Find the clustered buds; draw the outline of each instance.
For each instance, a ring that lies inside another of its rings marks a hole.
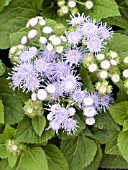
[[[30,99],[25,103],[24,108],[23,108],[25,113],[28,117],[33,118],[36,116],[42,116],[44,112],[44,110],[42,106],[42,102],[39,100],[33,101]]]
[[[26,146],[24,144],[18,143],[13,140],[10,139],[6,141],[6,148],[8,152],[14,155],[18,155],[17,156],[21,154],[21,152],[25,150],[26,148]]]

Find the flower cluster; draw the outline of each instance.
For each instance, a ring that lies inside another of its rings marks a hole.
[[[75,30],[72,31],[67,33],[67,37],[68,41],[71,45],[75,47],[81,44],[85,51],[91,54],[96,54],[104,50],[106,43],[107,45],[107,40],[111,38],[112,33],[110,32],[111,28],[106,29],[106,24],[100,23],[96,23],[96,21],[94,20],[92,20],[88,17],[85,18],[84,15],[82,15],[78,14],[78,17],[77,17],[73,15],[71,16],[71,20],[68,20],[68,23],[73,26]]]
[[[106,55],[102,53],[97,54],[96,56],[92,55],[85,55],[83,61],[84,66],[87,68],[90,73],[95,73],[99,79],[99,82],[96,83],[96,90],[98,90],[100,94],[105,95],[107,93],[111,93],[112,91],[112,87],[113,86],[109,85],[109,82],[105,80],[110,79],[115,83],[116,83],[120,81],[120,72],[118,68],[119,60],[118,54],[116,52],[110,51],[106,54]]]
[[[77,121],[73,119],[73,115],[74,116],[76,112],[75,108],[71,107],[67,109],[63,107],[60,106],[60,104],[53,104],[55,105],[51,105],[49,111],[51,112],[47,115],[47,119],[50,121],[48,129],[50,128],[56,131],[57,134],[58,132],[59,131],[57,130],[62,129],[68,133],[71,134],[71,132],[75,132],[77,127]]]
[[[65,15],[70,13],[73,14],[77,14],[79,10],[78,11],[77,4],[81,5],[85,7],[85,11],[87,9],[88,10],[92,9],[94,4],[93,3],[91,0],[86,0],[88,1],[84,2],[73,0],[66,0],[68,1],[64,0],[58,0],[57,5],[58,3],[59,8],[58,13],[59,16],[61,17]]]
[[[107,83],[103,82],[105,84],[101,85],[97,84],[96,89],[100,92],[90,93],[85,90],[80,90],[83,88],[82,85],[81,77],[78,70],[79,66],[82,64],[91,72],[97,71],[98,66],[95,62],[99,63],[99,70],[106,71],[109,67],[106,68],[107,64],[105,63],[111,61],[116,62],[116,59],[111,57],[110,61],[104,59],[104,54],[96,54],[103,49],[107,39],[111,38],[111,34],[106,27],[107,26],[100,23],[96,24],[96,22],[91,20],[83,15],[78,14],[78,17],[72,16],[70,21],[68,21],[74,29],[74,31],[66,32],[66,35],[62,34],[55,34],[56,26],[53,28],[47,25],[47,21],[40,17],[33,18],[28,21],[27,26],[29,29],[27,36],[23,36],[21,39],[22,48],[15,47],[15,49],[11,48],[10,53],[12,58],[16,56],[17,62],[13,68],[9,78],[12,80],[11,85],[13,89],[18,88],[25,92],[31,91],[31,98],[25,104],[24,108],[25,114],[31,118],[37,116],[41,116],[45,111],[42,106],[42,101],[46,103],[50,106],[49,113],[45,115],[47,115],[47,119],[50,123],[48,129],[50,128],[56,131],[57,134],[60,129],[70,134],[76,131],[79,122],[75,118],[76,111],[75,107],[77,107],[83,112],[84,120],[89,125],[93,125],[95,122],[94,116],[103,110],[105,111],[109,106],[112,99],[111,95],[106,94],[111,92],[111,89]],[[106,88],[106,85],[108,89],[103,93],[103,86]],[[57,29],[64,28],[60,24]],[[98,86],[102,86],[100,91]],[[65,109],[65,104],[67,106]],[[51,105],[48,103],[52,103]]]

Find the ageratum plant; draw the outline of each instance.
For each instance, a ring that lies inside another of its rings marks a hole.
[[[128,169],[128,115],[128,54],[127,17],[125,9],[128,9],[128,1],[122,2],[118,0],[93,0],[81,1],[71,0],[57,0],[51,1],[47,0],[25,0],[7,0],[6,2],[3,0],[0,4],[0,49],[6,49],[1,51],[0,70],[0,163],[0,170],[99,170],[103,168],[110,169]]]

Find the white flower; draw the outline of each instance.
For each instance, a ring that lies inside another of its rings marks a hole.
[[[37,25],[38,19],[36,18],[31,18],[29,21],[30,26],[34,27],[35,26]]]
[[[87,126],[88,125],[92,125],[95,124],[95,119],[93,118],[87,118],[86,121]]]
[[[85,2],[85,5],[87,9],[91,9],[93,6],[93,2],[90,0],[89,0]]]
[[[36,101],[37,99],[37,94],[36,93],[32,93],[31,96],[32,101]]]
[[[72,107],[68,109],[68,112],[70,116],[74,116],[76,112],[75,108]]]
[[[128,64],[128,56],[124,58],[124,63]]]
[[[45,37],[40,37],[39,42],[42,44],[46,44],[47,42],[47,38]]]
[[[111,65],[117,65],[117,61],[113,59],[111,60],[110,61]]]
[[[53,45],[49,43],[48,42],[47,49],[48,51],[52,51],[53,49]]]
[[[84,113],[83,114],[88,117],[92,117],[97,114],[97,113],[94,107],[90,106],[89,107],[85,107],[84,109]]]
[[[23,36],[21,39],[21,44],[23,44],[23,45],[27,43],[27,36]]]
[[[61,41],[62,40],[58,37],[54,37],[52,40],[52,44],[55,45],[60,45]]]
[[[42,29],[43,33],[47,34],[51,34],[53,30],[50,26],[47,26],[43,27],[43,31]]]
[[[99,60],[103,60],[105,58],[104,54],[98,54],[97,56],[96,54],[96,58]]]
[[[37,98],[42,101],[46,99],[47,98],[47,94],[46,90],[42,89],[39,89],[37,93]]]
[[[39,21],[39,25],[44,26],[46,23],[47,22],[43,19],[40,19]]]
[[[108,72],[104,70],[99,73],[100,78],[105,79],[107,78],[108,74]]]
[[[28,36],[29,39],[32,39],[36,37],[38,32],[37,31],[36,29],[33,29],[29,31]]]
[[[101,62],[101,68],[105,69],[109,69],[110,66],[110,62],[107,60],[105,60]]]
[[[73,0],[69,0],[68,5],[70,8],[74,8],[76,6],[76,2]]]
[[[117,57],[118,56],[117,52],[111,51],[110,52],[110,56],[112,59]]]
[[[117,74],[113,74],[111,77],[112,81],[114,82],[118,82],[120,80],[120,76]]]
[[[49,84],[46,88],[47,92],[51,94],[54,93],[56,88],[55,87],[53,84]]]
[[[57,46],[56,48],[56,52],[60,54],[63,52],[63,46]]]
[[[93,72],[97,70],[97,65],[93,63],[94,64],[90,64],[88,69],[89,69],[90,72]]]
[[[127,69],[123,71],[123,76],[126,78],[128,78],[128,69]]]
[[[85,106],[91,106],[93,103],[93,99],[90,97],[86,97],[86,99],[85,97],[83,101]]]

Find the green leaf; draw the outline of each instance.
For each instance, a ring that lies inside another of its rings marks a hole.
[[[9,124],[12,125],[16,123],[17,123],[22,120],[24,114],[23,110],[23,106],[21,101],[19,97],[15,95],[11,88],[9,88],[9,83],[5,78],[1,78],[0,81],[0,99],[2,99],[4,107],[4,118],[5,124]]]
[[[99,129],[111,129],[119,131],[120,130],[119,126],[115,123],[110,114],[107,112],[105,113],[103,112],[95,116],[96,124],[95,122],[94,127],[98,128]]]
[[[128,30],[128,24],[127,19],[121,16],[117,16],[115,17],[110,17],[105,19],[104,21],[107,22],[107,25],[111,25],[109,26],[113,25],[117,26],[126,30]]]
[[[98,169],[100,162],[102,158],[102,151],[99,144],[97,144],[98,149],[95,156],[93,161],[92,161],[90,165],[89,165],[85,168],[82,170],[94,170]]]
[[[25,28],[21,28],[19,31],[15,32],[10,35],[10,42],[11,46],[14,46],[20,44],[21,38],[26,35],[27,37],[28,31],[26,27]]]
[[[33,118],[32,121],[32,125],[34,130],[38,136],[41,136],[43,131],[44,131],[44,129],[46,125],[46,120],[44,116],[37,116]]]
[[[118,9],[118,5],[116,4],[115,0],[95,0],[97,1],[93,1],[94,5],[92,8],[93,9],[87,10],[84,4],[82,5],[78,4],[80,5],[77,5],[80,11],[85,13],[86,16],[90,16],[92,18],[97,20],[98,21],[104,18],[106,18],[112,16],[119,16],[120,14]],[[85,1],[83,0],[82,1],[85,3]]]
[[[29,19],[38,15],[43,2],[43,0],[24,0],[26,1],[20,0],[13,0],[0,14],[0,33],[1,31],[0,38],[0,48],[2,49],[6,49],[10,47],[10,35],[18,31],[22,28],[24,28],[28,20]]]
[[[111,114],[114,119],[119,125],[123,125],[125,120],[127,120],[128,118],[128,101],[123,101],[121,102],[120,102],[111,106],[110,106],[109,110]]]
[[[126,169],[127,170],[128,168],[128,162],[125,162],[127,161],[120,156],[116,156],[104,154],[101,162],[100,167],[105,168],[118,170],[116,169]]]
[[[121,153],[124,159],[126,159],[127,162],[128,160],[128,146],[127,148],[128,144],[128,131],[121,131],[118,136],[118,146]]]
[[[6,142],[4,138],[3,134],[0,134],[0,158],[3,158],[1,159],[6,158],[7,158],[8,155],[8,151],[7,153],[5,142]]]
[[[13,1],[11,0],[1,0],[0,3],[0,13],[2,11],[5,6],[9,5],[10,1]]]
[[[1,60],[0,61],[0,77],[5,71],[5,69]]]
[[[55,132],[52,130],[51,129],[47,130],[44,131],[41,137],[38,136],[35,132],[32,126],[31,120],[27,117],[23,117],[25,118],[18,124],[18,127],[16,135],[16,140],[17,142],[30,143],[41,143],[46,142],[53,137]]]
[[[10,167],[8,161],[8,159],[2,159],[0,162],[0,170],[17,170],[15,169]]]
[[[56,170],[54,169],[59,170],[68,170],[68,164],[66,159],[62,153],[55,145],[51,144],[48,145],[43,148],[43,149],[46,155],[47,160],[48,162],[48,166],[49,170]]]
[[[0,123],[2,123],[3,125],[4,121],[4,107],[1,99],[0,101]]]
[[[96,143],[92,140],[83,135],[79,135],[79,136],[73,139],[67,140],[63,140],[61,143],[61,149],[63,153],[67,159],[69,165],[69,169],[72,170],[76,170],[80,169],[80,170],[88,166],[93,160],[95,155],[96,155],[97,147]]]
[[[117,139],[119,132],[114,130],[109,130],[108,133],[108,135],[105,148],[105,152],[106,154],[115,155],[120,155],[120,153],[119,149],[117,145]]]
[[[14,167],[15,163],[16,165],[17,159],[17,155],[12,155],[11,153],[8,155],[8,159],[9,165],[11,168]]]
[[[120,53],[125,52],[127,52],[128,50],[127,45],[128,47],[128,36],[117,33],[115,33],[108,43],[109,46],[111,50],[115,51],[120,54]]]
[[[84,67],[84,66],[81,65],[80,68],[79,72],[82,79],[83,89],[87,88],[87,90],[91,92],[95,92],[94,85],[93,85],[89,75],[87,71]]]
[[[35,148],[28,149],[23,157],[22,156],[21,164],[23,167],[24,168],[27,170],[48,170],[48,167],[45,153],[44,152],[41,147],[33,147]]]
[[[96,140],[101,144],[105,144],[106,142],[107,134],[107,130],[103,129],[102,130],[98,129],[94,131],[93,134],[92,138]]]
[[[123,127],[123,131],[127,131],[128,129],[128,119],[124,121]]]
[[[6,125],[6,126],[3,133],[4,137],[5,140],[12,139],[14,138],[16,131],[15,129],[8,125]]]

